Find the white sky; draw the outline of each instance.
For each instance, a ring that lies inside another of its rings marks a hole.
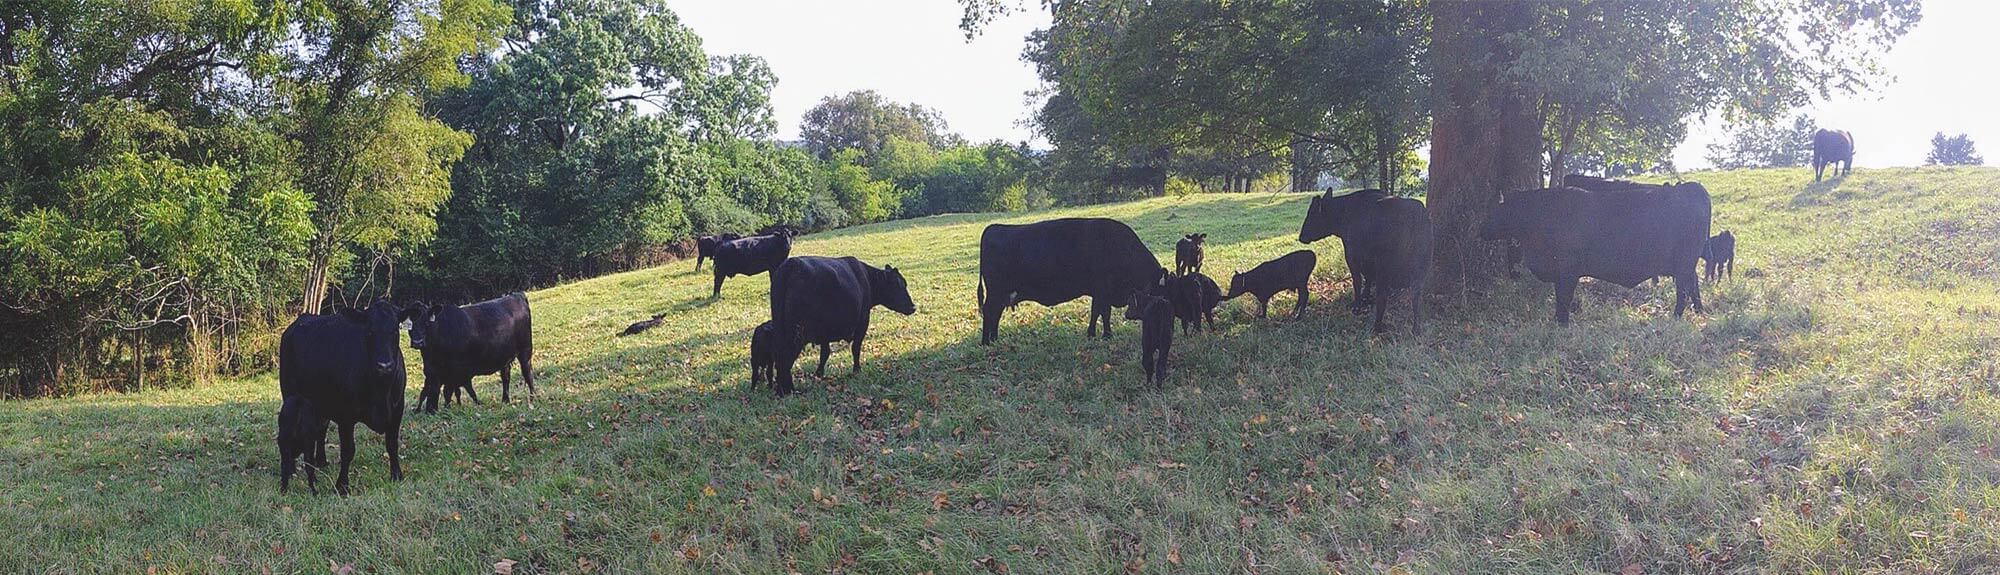
[[[709,54],[750,53],[768,59],[779,80],[772,96],[781,139],[796,139],[799,117],[824,96],[871,88],[895,101],[919,103],[941,111],[953,130],[974,141],[998,139],[1014,142],[1032,138],[1023,121],[1033,112],[1030,93],[1039,87],[1032,67],[1019,58],[1025,35],[1048,22],[1044,12],[1018,14],[999,20],[969,44],[959,30],[960,6],[954,0],[683,0],[670,5],[702,39]],[[2000,150],[2000,83],[1990,59],[2000,55],[2000,0],[1926,0],[1923,19],[1883,61],[1895,80],[1868,93],[1821,102],[1807,109],[1822,126],[1850,130],[1857,141],[1857,165],[1869,167],[1920,165],[1935,132],[1969,133],[1988,155]],[[1712,122],[1699,126],[1675,152],[1676,164],[1684,170],[1705,166],[1705,145],[1720,137],[1720,126]]]

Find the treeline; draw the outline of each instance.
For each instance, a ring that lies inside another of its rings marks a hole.
[[[944,212],[1014,209],[1057,200],[1029,193],[1040,158],[1022,145],[964,143],[933,111],[863,92],[830,98],[809,115],[803,142],[776,142],[769,93],[777,78],[753,55],[711,55],[662,0],[313,0],[181,3],[60,0],[0,3],[0,350],[0,397],[178,385],[268,367],[278,332],[294,315],[386,296],[456,301],[642,265],[672,256],[695,234],[752,231],[774,223],[821,229]]]

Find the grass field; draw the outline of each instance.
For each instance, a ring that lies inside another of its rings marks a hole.
[[[1670,573],[1805,572],[1960,573],[2000,570],[2000,230],[2000,169],[1867,170],[1825,185],[1796,169],[1694,174],[1716,197],[1716,227],[1738,234],[1738,276],[1707,288],[1707,315],[1671,319],[1671,282],[1652,288],[1586,287],[1574,326],[1552,325],[1546,284],[1518,283],[1433,300],[1425,335],[1374,338],[1349,314],[1337,240],[1320,242],[1320,279],[1306,317],[1294,321],[1284,295],[1268,320],[1253,320],[1247,300],[1226,303],[1219,332],[1176,339],[1173,378],[1163,391],[1141,385],[1136,323],[1121,321],[1114,339],[1085,339],[1083,302],[1009,313],[996,346],[980,347],[973,299],[978,231],[987,223],[1085,215],[1126,220],[1169,266],[1174,238],[1208,231],[1211,276],[1292,251],[1307,195],[1202,195],[1034,214],[943,216],[807,236],[794,254],[853,255],[906,270],[919,313],[877,313],[859,376],[836,354],[827,380],[802,379],[804,395],[781,400],[745,391],[747,335],[766,314],[766,278],[734,278],[716,302],[689,262],[534,291],[540,392],[531,403],[487,403],[405,420],[405,482],[390,483],[379,436],[362,431],[352,498],[277,492],[273,375],[191,389],[0,404],[0,572],[485,573],[508,561],[514,573],[1379,573]],[[664,326],[636,337],[611,338],[625,323],[668,310]]]

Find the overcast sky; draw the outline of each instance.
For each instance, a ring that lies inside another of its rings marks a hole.
[[[691,0],[671,2],[676,13],[701,36],[710,54],[750,53],[768,59],[779,80],[772,96],[782,139],[796,139],[799,116],[824,96],[871,88],[896,101],[915,102],[940,110],[953,129],[974,141],[993,139],[1020,141],[1033,137],[1023,121],[1031,112],[1038,81],[1031,66],[1019,59],[1026,34],[1048,22],[1045,13],[1018,14],[998,21],[970,43],[958,29],[960,6],[952,0]],[[1994,76],[1992,59],[2000,54],[2000,0],[1928,0],[1922,21],[1887,57],[1885,63],[1896,80],[1869,93],[1817,103],[1808,110],[1822,126],[1846,129],[1856,136],[1858,165],[1866,167],[1920,165],[1935,131],[1969,133],[1988,155],[2000,149],[2000,80]],[[1684,170],[1704,166],[1705,145],[1719,137],[1720,127],[1705,122],[1674,152],[1676,163]]]

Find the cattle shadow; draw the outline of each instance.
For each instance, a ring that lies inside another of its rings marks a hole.
[[[1844,176],[1830,177],[1818,182],[1807,182],[1801,190],[1790,199],[1789,206],[1796,208],[1822,204],[1839,197],[1828,197],[1835,196],[1835,191],[1839,189],[1845,180],[1845,175]]]

